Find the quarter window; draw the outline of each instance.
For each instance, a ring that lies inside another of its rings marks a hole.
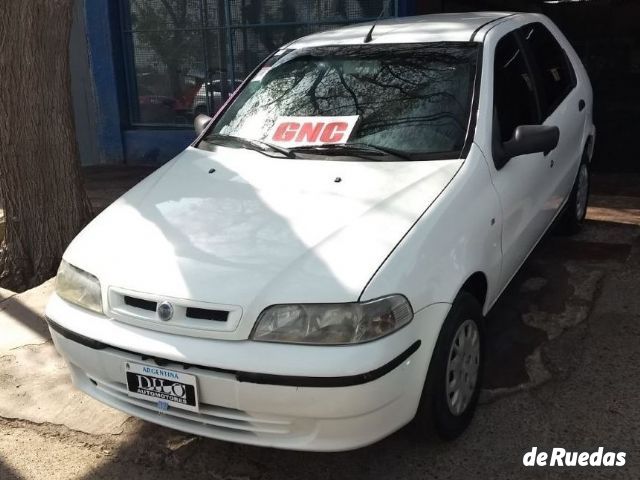
[[[534,63],[539,73],[541,99],[543,103],[542,108],[545,118],[551,114],[564,99],[576,84],[574,73],[569,60],[565,52],[547,28],[540,23],[532,23],[521,28],[524,41],[532,55]]]
[[[502,142],[509,140],[517,126],[522,125],[538,124],[537,106],[532,77],[528,69],[522,50],[514,33],[508,34],[499,41],[496,47],[494,65],[494,106],[498,122],[494,127],[499,129],[500,138]]]

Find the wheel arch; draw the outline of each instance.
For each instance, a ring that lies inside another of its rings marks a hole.
[[[595,142],[595,135],[594,133],[590,133],[587,138],[587,139],[585,143],[584,152],[586,154],[588,161],[589,165],[592,162],[594,150]]]
[[[476,271],[465,280],[458,292],[466,292],[472,295],[479,303],[483,311],[485,306],[488,289],[488,283],[487,276],[481,271]]]

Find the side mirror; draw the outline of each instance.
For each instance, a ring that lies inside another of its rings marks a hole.
[[[212,118],[208,116],[203,114],[199,114],[194,120],[194,126],[196,134],[199,135],[203,132],[209,123],[212,119]]]
[[[502,143],[503,157],[503,163],[516,156],[535,153],[542,152],[546,155],[556,147],[559,141],[559,128],[556,126],[532,125],[521,125],[516,128],[512,137],[509,141]]]

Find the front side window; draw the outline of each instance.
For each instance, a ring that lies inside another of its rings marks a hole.
[[[500,140],[505,142],[512,138],[515,128],[521,125],[530,125],[538,123],[537,106],[533,80],[526,63],[522,49],[517,40],[516,36],[513,32],[508,34],[499,41],[496,47],[494,62],[494,106],[497,123],[494,127],[498,129]]]
[[[313,137],[317,143],[331,135],[322,136],[322,128],[318,124],[329,124],[335,119],[348,126],[343,142],[392,149],[418,158],[422,153],[430,158],[458,156],[464,145],[470,118],[472,93],[480,44],[444,42],[425,44],[365,45],[305,48],[285,53],[253,79],[212,128],[211,135],[223,135],[274,143],[274,132],[286,133],[292,142],[299,138],[305,141]],[[300,134],[301,128],[308,129]]]
[[[532,55],[534,63],[539,73],[540,89],[541,98],[543,102],[543,113],[545,118],[553,112],[575,85],[575,76],[567,55],[547,28],[540,23],[534,23],[522,27],[521,31],[525,42]]]

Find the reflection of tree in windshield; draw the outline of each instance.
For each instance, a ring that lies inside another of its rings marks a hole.
[[[472,85],[476,67],[477,47],[469,43],[434,43],[419,45],[367,45],[312,48],[295,51],[281,58],[262,79],[251,83],[216,125],[215,132],[268,140],[267,136],[280,116],[336,116],[359,115],[359,121],[350,138],[350,142],[360,142],[417,153],[454,152],[462,149],[469,118]]]

